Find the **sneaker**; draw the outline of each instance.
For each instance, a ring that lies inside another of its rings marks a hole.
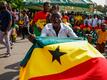
[[[11,56],[10,53],[5,53],[5,57],[7,57]]]

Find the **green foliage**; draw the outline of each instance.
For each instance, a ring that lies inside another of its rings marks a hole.
[[[23,0],[3,0],[1,1],[5,1],[10,4],[11,4],[13,8],[23,8]]]
[[[95,8],[96,10],[102,12],[102,13],[106,13],[107,11],[107,6],[105,6],[97,5]]]

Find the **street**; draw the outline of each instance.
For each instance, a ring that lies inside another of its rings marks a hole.
[[[5,55],[2,55],[6,52],[6,48],[4,47],[5,46],[0,44],[0,80],[17,80],[19,73],[19,66],[20,62],[24,57],[29,48],[31,47],[32,43],[30,43],[27,39],[23,40],[19,40],[21,39],[19,37],[16,42],[13,46],[13,47],[12,51],[11,56],[7,57],[2,57]]]

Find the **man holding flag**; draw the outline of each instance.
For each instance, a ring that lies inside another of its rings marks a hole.
[[[31,38],[30,40],[34,39],[33,40],[34,43],[32,47],[28,52],[26,56],[22,62],[21,61],[20,76],[20,80],[107,80],[107,76],[104,74],[107,74],[107,61],[104,57],[104,56],[100,54],[97,50],[86,41],[83,41],[79,39],[77,39],[77,37],[75,33],[73,33],[72,29],[68,29],[70,28],[59,21],[61,21],[60,15],[56,13],[53,13],[51,17],[51,25],[50,23],[45,26],[42,31],[41,36],[43,37],[29,37]],[[75,37],[74,39],[72,38],[66,38],[69,37]],[[52,37],[49,37],[50,36]]]
[[[52,14],[50,20],[51,18],[51,23],[46,24],[44,28],[42,29],[41,33],[41,37],[60,37],[58,38],[63,37],[63,38],[72,37],[77,38],[78,36],[73,32],[72,28],[71,28],[63,23],[62,23],[61,19],[62,17],[60,13],[58,12],[56,12]],[[29,38],[30,41],[32,42],[35,37],[36,36],[30,35]]]
[[[70,27],[66,25],[63,23],[62,23],[61,19],[62,17],[60,13],[58,12],[54,13],[51,15],[51,23],[46,24],[46,25],[43,29],[41,33],[41,37],[45,37],[49,36],[54,37],[77,37],[77,36]]]

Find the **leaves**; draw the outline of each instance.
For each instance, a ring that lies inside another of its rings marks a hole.
[[[107,9],[107,6],[97,5],[95,8],[96,10],[101,12],[106,13]]]
[[[23,7],[23,0],[3,0],[1,1],[6,1],[6,2],[11,4],[12,6],[12,7],[16,8],[20,8]]]

